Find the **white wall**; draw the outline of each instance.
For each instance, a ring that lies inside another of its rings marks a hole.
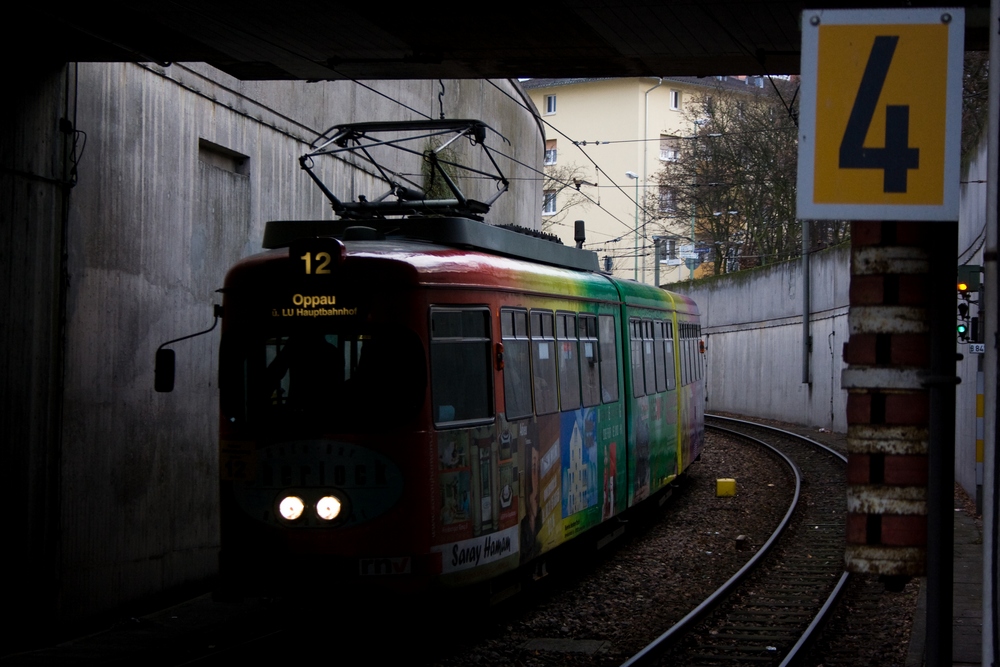
[[[840,389],[840,376],[843,368],[842,351],[848,335],[847,312],[849,293],[849,247],[843,246],[814,253],[811,258],[811,334],[813,343],[810,365],[812,383],[802,384],[802,298],[801,261],[796,261],[697,281],[690,287],[687,282],[665,285],[666,289],[686,294],[696,301],[702,315],[702,332],[706,343],[707,409],[774,419],[846,432],[846,390]]]
[[[964,357],[956,366],[961,381],[956,390],[956,479],[972,498],[976,498],[976,487],[982,483],[981,470],[977,476],[976,447],[976,402],[977,374],[985,360],[985,355],[969,354],[968,345],[958,344],[955,350]],[[987,215],[987,141],[984,135],[977,153],[963,173],[962,178],[959,221],[959,264],[983,265],[983,250],[986,233]],[[979,306],[972,305],[971,315],[979,314]]]

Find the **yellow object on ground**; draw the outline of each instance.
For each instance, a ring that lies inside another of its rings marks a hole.
[[[717,497],[731,497],[736,495],[736,480],[731,478],[721,478],[717,480],[717,489],[716,493]]]

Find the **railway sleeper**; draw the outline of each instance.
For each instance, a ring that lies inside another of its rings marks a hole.
[[[743,611],[739,612],[730,612],[728,615],[729,618],[740,618],[744,620],[754,620],[762,618],[766,615],[755,611],[754,612]],[[802,612],[786,610],[783,610],[766,616],[775,616],[790,617],[795,616],[808,617],[812,617],[815,615],[808,612]]]
[[[742,625],[731,625],[726,627],[723,629],[741,632],[754,631],[760,630],[762,626]],[[776,628],[770,625],[769,630],[777,630],[792,635],[797,634],[797,631],[792,629],[786,630],[781,630],[781,628]],[[719,633],[721,636],[722,629],[720,629]]]
[[[762,657],[753,656],[741,657],[733,656],[694,655],[694,657],[703,660],[710,660],[729,663],[738,660],[741,662],[759,662],[764,663],[773,661],[775,657],[769,656],[760,656]]]
[[[712,637],[718,640],[743,641],[758,641],[774,643],[788,641],[796,636],[791,630],[786,633],[781,635],[775,634],[766,635],[764,634],[740,634],[718,633]]]
[[[783,651],[774,650],[770,652],[765,646],[748,648],[738,647],[733,647],[727,650],[727,647],[714,647],[711,646],[702,648],[718,652],[715,657],[709,659],[720,660],[732,660],[737,659],[740,663],[748,661],[753,661],[754,658],[762,658],[765,660],[770,661],[782,655]]]

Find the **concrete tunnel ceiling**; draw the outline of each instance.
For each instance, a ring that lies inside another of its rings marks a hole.
[[[965,6],[967,12],[966,50],[987,49],[989,0],[955,3],[911,1],[880,2],[783,2],[721,0],[630,2],[568,2],[492,4],[413,4],[394,8],[385,3],[369,4],[292,0],[281,2],[214,0],[178,0],[162,3],[107,2],[69,4],[44,3],[26,6],[27,16],[5,22],[7,62],[128,61],[175,62],[204,61],[242,80],[461,78],[714,75],[729,74],[793,74],[799,72],[800,14],[804,8]]]

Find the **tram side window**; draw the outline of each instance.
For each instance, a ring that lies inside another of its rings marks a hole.
[[[434,308],[431,312],[431,370],[433,419],[437,425],[487,419],[492,416],[492,395],[490,378],[492,369],[489,310],[485,308],[455,309]]]
[[[580,373],[580,366],[578,358],[578,350],[576,314],[556,313],[556,346],[558,350],[558,362],[560,397],[560,410],[564,411],[578,409],[581,404]]]
[[[553,316],[552,312],[532,310],[530,314],[530,325],[529,334],[531,339],[532,355],[532,374],[535,404],[535,413],[540,415],[552,413],[558,411],[558,402],[556,373],[555,344],[553,328]]]
[[[598,405],[601,401],[600,378],[597,331],[597,318],[592,315],[581,314],[578,319],[579,327],[579,337],[582,350],[580,357],[581,365],[581,374],[582,398],[584,406],[590,407]]]
[[[695,325],[695,339],[694,343],[695,347],[696,371],[696,379],[701,380],[704,376],[704,359],[701,353],[700,341],[701,339],[701,329],[700,325]]]
[[[672,392],[676,387],[676,380],[673,333],[673,329],[672,322],[666,322],[666,336],[664,342],[666,365],[666,372],[667,390]]]
[[[600,315],[599,320],[599,350],[602,399],[603,403],[612,403],[618,401],[619,396],[617,368],[618,364],[617,354],[616,331],[617,327],[613,316],[609,315]]]
[[[686,383],[686,371],[685,350],[684,327],[684,323],[679,323],[677,329],[677,338],[676,342],[679,364],[680,376],[678,384],[683,387]]]
[[[684,364],[684,385],[690,384],[693,380],[691,352],[691,331],[689,323],[688,324],[683,325],[683,342]]]
[[[663,342],[666,322],[662,321],[653,321],[653,349],[655,372],[655,383],[657,392],[662,392],[667,389],[666,382],[664,352]]]
[[[689,325],[689,331],[690,337],[689,341],[690,349],[691,381],[694,382],[698,380],[698,358],[696,332],[697,328],[695,325]]]
[[[689,375],[689,369],[688,360],[689,352],[687,326],[686,324],[679,324],[680,334],[680,341],[679,339],[681,358],[681,382],[682,386],[686,385],[690,382]]]
[[[689,325],[689,334],[691,377],[691,381],[694,382],[698,380],[698,357],[697,350],[696,329],[696,325]]]
[[[655,377],[655,365],[653,339],[653,321],[649,320],[642,320],[641,327],[645,376],[645,386],[647,394],[656,394]]]
[[[642,322],[637,319],[630,319],[630,348],[633,397],[640,397],[645,395],[644,378],[643,359]]]
[[[507,419],[523,418],[532,414],[532,404],[530,372],[530,353],[528,333],[527,311],[503,309],[501,313],[501,331],[504,350],[504,384],[505,412]]]
[[[697,381],[700,375],[699,370],[699,359],[697,335],[697,327],[692,324],[691,331],[692,337],[690,342],[691,348],[692,381]]]

